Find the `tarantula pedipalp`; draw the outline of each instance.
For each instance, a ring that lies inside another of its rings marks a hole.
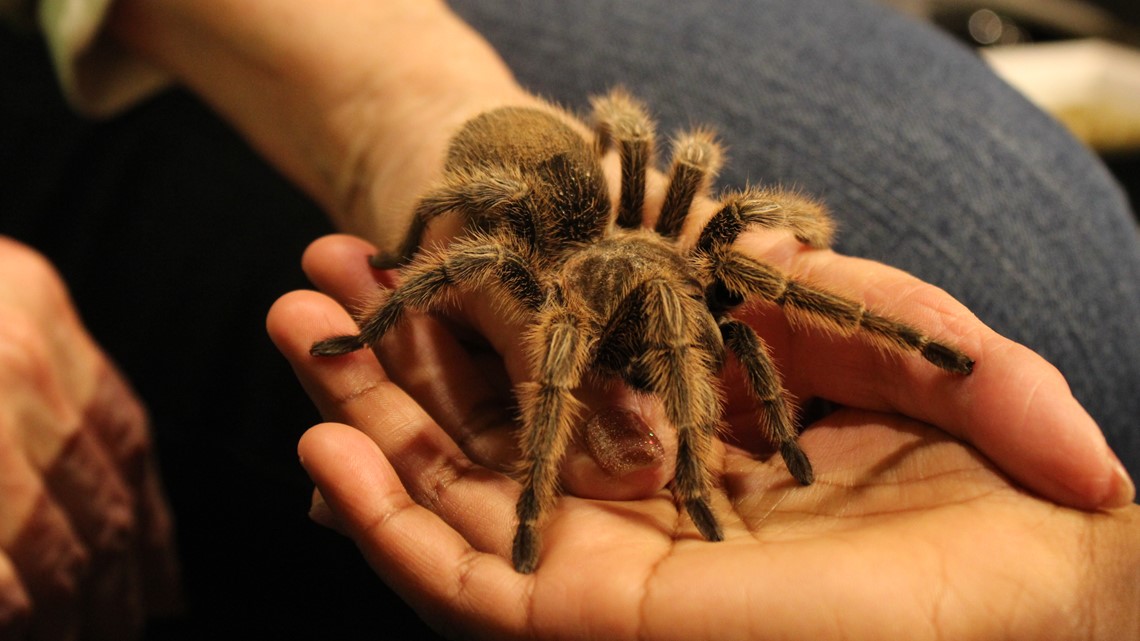
[[[379,267],[406,263],[401,284],[359,318],[359,334],[328,338],[311,346],[314,356],[338,355],[376,344],[407,311],[438,309],[456,288],[489,289],[527,315],[533,380],[519,386],[522,462],[512,563],[521,573],[534,571],[539,555],[537,524],[556,501],[558,468],[574,429],[579,405],[572,392],[589,376],[616,378],[638,391],[658,396],[679,440],[673,492],[704,538],[719,541],[724,535],[708,503],[714,483],[707,465],[722,414],[717,380],[728,351],[738,359],[759,410],[761,428],[778,449],[792,476],[803,485],[813,482],[812,466],[799,446],[787,396],[763,341],[750,326],[730,316],[731,309],[752,298],[778,305],[795,320],[846,335],[858,332],[890,350],[915,352],[949,373],[970,374],[974,361],[956,349],[934,341],[916,329],[867,310],[862,304],[791,279],[775,268],[733,249],[738,235],[751,226],[791,230],[802,243],[823,248],[830,239],[831,223],[822,206],[791,192],[754,188],[726,195],[691,247],[683,248],[677,239],[694,198],[705,193],[720,163],[721,152],[710,134],[701,130],[676,138],[666,196],[654,230],[642,226],[646,176],[653,164],[654,126],[643,106],[619,90],[594,101],[594,140],[592,145],[567,124],[568,115],[537,108],[503,108],[479,115],[464,125],[450,143],[443,181],[419,200],[409,235],[398,251],[375,259]],[[448,211],[464,216],[467,231],[441,251],[415,253],[427,223]],[[617,147],[622,172],[620,202],[614,217],[599,158],[609,147]]]

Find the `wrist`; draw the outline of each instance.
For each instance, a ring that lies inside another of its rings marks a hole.
[[[401,228],[388,217],[409,211],[413,197],[441,170],[446,141],[464,120],[495,105],[533,101],[518,86],[495,52],[441,3],[433,0],[337,0],[324,4],[304,0],[200,0],[190,3],[167,0],[119,0],[108,24],[112,34],[144,58],[164,68],[213,107],[277,168],[310,194],[326,210],[340,228],[383,242],[383,228]]]

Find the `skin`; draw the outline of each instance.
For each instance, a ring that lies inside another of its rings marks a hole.
[[[726,542],[705,542],[665,489],[639,500],[617,502],[563,496],[543,528],[544,547],[535,575],[518,575],[509,564],[514,504],[521,488],[493,457],[509,424],[483,426],[477,433],[462,419],[424,409],[446,398],[459,405],[479,406],[507,392],[469,384],[482,359],[433,318],[420,318],[399,331],[400,352],[357,353],[334,360],[310,358],[307,347],[330,329],[349,330],[354,324],[337,303],[316,292],[293,292],[277,302],[267,319],[270,333],[330,422],[311,429],[298,445],[302,462],[320,489],[316,518],[352,537],[376,572],[444,634],[455,638],[533,638],[682,639],[707,638],[1120,639],[1140,635],[1140,548],[1140,506],[1090,512],[1062,507],[1023,490],[972,447],[938,429],[896,413],[861,409],[841,410],[807,429],[800,442],[816,464],[817,482],[804,489],[791,480],[779,457],[720,443],[714,465],[720,484],[711,503],[725,527]],[[366,268],[344,269],[342,257],[368,248],[357,239],[331,236],[312,245],[303,263],[311,278],[336,297],[346,300],[374,277]],[[440,399],[417,387],[422,404],[388,376],[414,359],[426,369],[422,379],[438,381]]]
[[[821,479],[812,488],[791,490],[784,468],[764,455],[731,370],[726,379],[728,436],[714,509],[728,522],[726,543],[701,543],[661,489],[672,473],[669,429],[656,429],[663,453],[634,473],[614,479],[582,452],[570,457],[563,480],[582,497],[562,500],[544,531],[544,553],[534,577],[514,575],[506,561],[517,485],[501,473],[513,461],[510,415],[492,411],[525,369],[517,339],[522,325],[497,315],[491,305],[468,301],[456,323],[414,322],[376,358],[366,353],[319,363],[306,355],[313,340],[354,329],[342,306],[373,290],[376,278],[363,260],[375,247],[343,236],[320,241],[305,256],[306,271],[329,296],[308,292],[287,295],[270,311],[269,331],[330,421],[305,435],[299,451],[321,494],[313,514],[353,536],[374,568],[427,618],[453,636],[564,637],[590,632],[605,638],[692,636],[865,636],[889,628],[909,637],[1042,638],[1137,636],[1138,518],[1132,485],[1059,374],[1036,355],[990,332],[944,293],[885,266],[800,247],[778,236],[750,235],[741,242],[749,253],[927,329],[976,357],[979,369],[967,379],[948,378],[917,362],[885,356],[859,343],[793,330],[778,311],[758,308],[742,316],[765,335],[799,399],[822,394],[852,408],[809,430],[802,439]],[[495,106],[540,104],[518,87],[494,52],[440,3],[427,0],[334,0],[319,4],[301,0],[119,0],[109,23],[109,35],[205,99],[275,165],[321,204],[341,229],[391,247],[416,195],[440,175],[445,142],[464,120]],[[57,574],[30,571],[0,539],[0,609],[41,627],[61,618],[29,587]],[[11,309],[46,340],[57,331],[67,345],[85,345],[81,330],[45,321],[69,315],[67,302],[44,315],[16,289]],[[592,408],[621,404],[655,427],[662,425],[654,403],[604,390],[586,390]],[[77,349],[76,361],[53,363],[46,371],[113,380],[98,352]],[[6,532],[22,531],[38,518],[27,496],[3,522]],[[35,400],[52,396],[50,388],[18,388],[9,380],[0,392]],[[428,243],[447,237],[455,228],[433,225]],[[660,200],[660,182],[652,181],[649,207]],[[471,349],[471,336],[481,336],[492,349]],[[707,204],[694,213],[692,226],[709,214]],[[46,528],[64,542],[68,527]],[[63,452],[70,437],[43,452]],[[120,407],[134,396],[121,390]]]
[[[79,633],[89,639],[124,639],[139,633],[144,616],[172,611],[178,603],[177,565],[173,546],[172,525],[151,455],[147,417],[133,392],[81,326],[58,274],[33,250],[0,237],[0,491],[0,637],[20,632],[44,639],[67,638]]]

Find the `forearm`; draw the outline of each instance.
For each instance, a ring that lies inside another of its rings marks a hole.
[[[466,118],[493,105],[527,100],[495,52],[441,3],[434,0],[338,0],[313,4],[306,0],[119,0],[108,28],[131,50],[167,70],[219,112],[277,167],[321,204],[341,229],[381,240],[390,216],[407,211],[412,198],[438,170],[449,134]]]

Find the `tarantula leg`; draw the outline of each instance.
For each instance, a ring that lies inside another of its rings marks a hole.
[[[707,193],[711,182],[720,168],[723,160],[723,151],[710,130],[700,129],[683,133],[674,140],[672,160],[665,199],[655,228],[658,233],[674,239],[679,235],[694,199],[697,195]]]
[[[321,357],[337,356],[349,353],[363,349],[366,345],[359,335],[342,335],[328,338],[314,343],[310,348],[310,355]]]
[[[571,392],[579,383],[589,357],[589,347],[579,320],[559,305],[550,305],[540,313],[531,343],[537,352],[538,374],[536,382],[520,386],[519,398],[522,409],[523,429],[520,436],[522,492],[516,506],[518,524],[512,550],[512,563],[519,573],[532,573],[537,565],[539,550],[538,522],[553,506],[557,492],[559,468],[572,432],[575,418],[581,408]]]
[[[723,294],[736,301],[755,296],[780,305],[792,321],[813,325],[841,335],[850,335],[860,331],[876,344],[895,351],[913,351],[941,369],[957,374],[966,375],[972,372],[974,361],[964,353],[950,346],[935,341],[914,327],[887,318],[866,309],[863,304],[790,279],[777,269],[731,250],[724,249],[711,255],[714,288],[723,288]]]
[[[713,380],[717,356],[708,353],[695,342],[701,335],[693,326],[694,319],[700,318],[705,309],[695,307],[691,299],[678,293],[669,281],[652,280],[643,285],[639,294],[644,296],[645,349],[642,357],[650,388],[661,397],[667,417],[677,431],[678,449],[673,489],[679,503],[683,505],[704,538],[711,541],[723,540],[723,533],[708,504],[713,483],[708,466],[717,430],[717,423],[720,412],[720,400]]]
[[[621,165],[621,188],[617,221],[618,225],[625,228],[636,228],[642,225],[647,172],[654,162],[654,150],[655,128],[645,106],[621,89],[615,89],[605,96],[592,98],[596,145],[599,153],[603,153],[616,143]]]
[[[898,349],[917,351],[928,361],[942,369],[958,374],[967,375],[973,372],[974,360],[959,350],[931,339],[915,328],[865,310],[861,320],[861,327],[873,337]]]
[[[456,286],[481,286],[494,277],[507,295],[527,309],[538,310],[546,294],[524,254],[486,239],[475,239],[458,244],[442,254],[426,256],[409,265],[402,283],[376,308],[360,317],[358,334],[333,337],[314,343],[309,352],[315,356],[335,356],[373,345],[402,319],[407,309],[429,310],[437,307]]]
[[[725,346],[736,355],[745,373],[750,391],[760,405],[763,417],[762,423],[770,441],[777,446],[792,476],[803,485],[810,485],[815,479],[810,461],[796,442],[796,433],[786,393],[781,384],[779,376],[762,340],[750,326],[736,319],[726,319],[720,325]]]
[[[532,248],[537,245],[536,215],[529,188],[518,173],[500,168],[482,168],[473,170],[454,170],[445,178],[444,182],[423,196],[416,205],[410,227],[396,252],[381,252],[369,259],[371,266],[382,269],[391,269],[408,263],[420,245],[424,231],[431,220],[450,211],[460,212],[476,229],[494,229],[500,224],[505,224],[517,238]]]
[[[829,247],[834,230],[834,224],[823,205],[811,199],[790,191],[765,188],[751,188],[728,195],[722,200],[722,207],[708,222],[702,230],[697,243],[697,250],[712,254],[720,248],[732,245],[741,233],[750,226],[790,230],[800,242],[816,248]]]

